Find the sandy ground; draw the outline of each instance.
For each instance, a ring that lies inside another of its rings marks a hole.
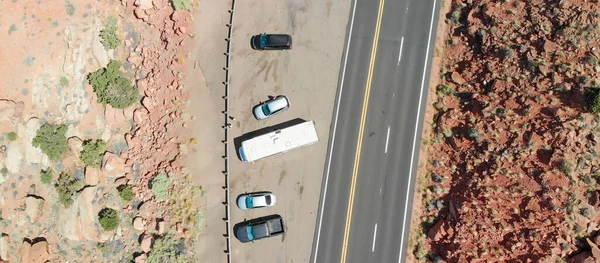
[[[241,1],[237,3],[233,42],[232,81],[232,115],[236,117],[232,130],[233,137],[259,129],[297,118],[315,121],[320,142],[314,145],[253,163],[244,163],[234,157],[231,161],[233,199],[240,193],[266,190],[274,192],[277,197],[276,207],[245,212],[234,207],[232,211],[234,224],[243,220],[273,214],[280,214],[284,219],[287,231],[284,236],[242,245],[237,239],[233,240],[232,258],[238,262],[308,262],[310,256],[327,145],[346,28],[350,2],[309,0],[302,2],[287,0],[278,2],[260,1]],[[262,52],[252,50],[249,44],[250,37],[261,32],[288,33],[293,36],[293,49],[289,51]],[[286,94],[292,103],[290,110],[265,121],[256,121],[251,113],[252,107],[267,99],[268,95]],[[232,154],[237,151],[230,145]]]
[[[194,21],[196,28],[194,43],[187,62],[187,70],[186,85],[190,91],[189,113],[197,118],[190,122],[189,128],[192,136],[197,140],[197,144],[188,156],[187,166],[192,172],[195,182],[202,186],[206,191],[206,209],[200,231],[202,232],[196,246],[198,258],[205,262],[225,262],[227,256],[222,252],[226,249],[225,237],[225,222],[221,219],[225,218],[225,209],[222,204],[225,200],[223,186],[225,181],[221,172],[225,166],[221,157],[224,153],[224,147],[221,142],[224,138],[222,127],[224,118],[221,112],[224,108],[224,102],[221,96],[225,95],[222,82],[226,78],[223,69],[225,62],[226,43],[224,40],[227,36],[228,29],[225,25],[229,19],[229,15],[227,11],[231,5],[231,1],[215,1],[201,0],[197,2],[200,8],[195,12]]]

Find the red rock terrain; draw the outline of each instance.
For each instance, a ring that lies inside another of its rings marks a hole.
[[[599,45],[600,5],[595,1],[552,1],[530,0],[480,1],[454,0],[445,18],[448,28],[442,62],[437,96],[431,98],[435,112],[433,133],[428,140],[429,156],[423,192],[422,225],[424,231],[414,252],[416,259],[443,262],[600,262],[600,238],[599,189],[598,134],[599,117],[587,111],[584,98],[587,90],[600,85]]]

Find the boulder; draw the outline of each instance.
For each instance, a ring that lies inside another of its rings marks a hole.
[[[95,196],[102,196],[102,193],[99,193],[99,188],[94,186],[87,186],[75,197],[73,204],[67,209],[60,212],[56,221],[60,222],[59,227],[60,234],[64,237],[70,240],[77,241],[85,240],[99,242],[108,240],[114,233],[105,233],[100,231],[97,218],[98,213],[102,207]]]
[[[597,262],[592,255],[593,254],[589,251],[585,251],[583,252],[578,254],[570,258],[569,262],[576,263],[593,263]]]
[[[78,219],[79,233],[87,240],[102,240],[101,234],[98,230],[97,223],[97,216],[99,212],[99,208],[92,205],[95,197],[98,191],[97,187],[85,187],[80,193],[77,197],[74,204],[77,208],[78,214]]]
[[[144,10],[139,7],[137,7],[134,11],[134,13],[135,17],[144,21],[148,18],[148,16]]]
[[[127,121],[127,117],[124,115],[123,110],[117,109],[114,108],[109,105],[106,105],[104,114],[105,120],[108,125],[122,123]]]
[[[135,256],[135,261],[133,262],[138,263],[145,263],[147,262],[147,258],[146,254],[141,253],[141,254],[136,257]]]
[[[83,150],[83,142],[79,137],[75,136],[73,137],[68,138],[68,145],[71,152],[77,156],[77,158],[80,158],[81,151]]]
[[[445,220],[441,219],[429,230],[428,235],[429,238],[434,241],[438,241],[442,239],[443,237],[447,235],[447,231],[445,230],[446,226],[445,224]]]
[[[23,158],[23,155],[20,146],[17,144],[12,144],[7,147],[5,163],[7,169],[12,173],[19,173],[21,166],[21,162]]]
[[[466,81],[458,72],[454,72],[451,74],[451,78],[453,82],[459,85],[462,85],[466,83]]]
[[[0,124],[4,126],[10,125],[12,122],[13,117],[14,117],[17,112],[17,106],[15,102],[11,100],[1,99],[0,100]]]
[[[35,243],[32,245],[30,250],[29,257],[31,263],[44,263],[48,261],[50,257],[48,249],[48,245],[47,241],[43,240],[45,241],[40,241]]]
[[[157,224],[156,229],[157,230],[159,235],[161,235],[165,232],[166,228],[166,222],[162,220],[158,220]]]
[[[48,158],[42,152],[40,148],[34,147],[31,143],[33,139],[36,135],[37,131],[41,125],[41,121],[36,118],[30,118],[25,125],[25,134],[24,138],[26,142],[24,145],[26,145],[25,152],[25,157],[27,162],[33,164],[40,164],[40,163],[44,164],[43,167],[48,167]]]
[[[29,218],[30,222],[37,222],[42,215],[42,210],[45,200],[42,198],[34,196],[27,196],[25,200],[26,208],[26,213]]]
[[[117,178],[125,175],[126,169],[126,167],[125,160],[117,155],[109,152],[106,152],[104,156],[102,169],[104,176],[111,178]]]
[[[3,233],[2,234],[0,237],[0,260],[4,260],[8,261],[10,255],[9,250],[10,252],[10,238],[7,234]]]
[[[153,6],[153,1],[151,0],[136,0],[134,4],[140,8],[145,10],[147,9],[151,9],[155,6]]]
[[[152,235],[146,234],[143,237],[141,244],[141,247],[144,252],[147,253],[151,251],[151,249],[154,239]]]
[[[143,217],[148,218],[152,216],[153,205],[152,205],[151,201],[145,201],[138,206],[138,210],[139,214]]]
[[[596,262],[600,262],[600,248],[599,250],[598,245],[593,242],[588,238],[586,238],[586,240],[589,245],[590,246],[593,257],[596,259]]]
[[[20,263],[27,263],[32,262],[31,257],[30,259],[30,254],[32,246],[31,243],[26,240],[24,240],[19,250],[20,258]]]
[[[100,180],[101,172],[99,168],[91,167],[85,167],[85,172],[84,179],[85,185],[91,185],[93,186],[98,185],[98,184]]]
[[[146,220],[144,218],[140,217],[135,217],[133,221],[133,227],[135,230],[142,231],[144,230],[146,224]]]

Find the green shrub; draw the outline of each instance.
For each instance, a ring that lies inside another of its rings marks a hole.
[[[587,88],[585,92],[585,96],[586,104],[587,109],[593,113],[597,114],[600,113],[600,88]]]
[[[117,189],[122,200],[127,201],[132,201],[134,197],[134,194],[130,185],[122,185],[118,187],[117,188]]]
[[[570,175],[573,170],[572,164],[565,160],[563,160],[560,167],[560,171],[566,175]]]
[[[2,167],[4,168],[0,169],[0,174],[6,175],[8,173],[8,169],[6,167]]]
[[[65,87],[67,87],[69,84],[69,80],[64,76],[63,75],[60,79],[60,86]]]
[[[104,155],[106,151],[107,145],[104,141],[100,140],[88,140],[83,143],[83,149],[81,152],[80,160],[84,163],[85,166],[96,167],[100,167],[102,163]]]
[[[184,255],[186,253],[184,241],[180,239],[176,239],[172,234],[166,234],[166,235],[156,240],[150,253],[148,257],[148,263],[161,263],[166,262],[181,263],[185,263],[189,262]]]
[[[41,182],[47,185],[50,185],[52,182],[52,171],[50,170],[42,170],[40,174],[40,178]]]
[[[105,48],[109,49],[113,49],[117,48],[120,42],[120,38],[118,36],[117,31],[117,27],[114,25],[110,25],[101,30],[100,29],[100,34],[101,42]]]
[[[160,173],[153,179],[152,184],[152,192],[155,197],[157,201],[166,201],[168,198],[168,189],[170,185],[170,181],[165,173]]]
[[[139,92],[136,86],[132,84],[130,80],[124,76],[122,72],[120,71],[121,63],[111,60],[107,66],[89,74],[87,78],[98,98],[97,101],[102,104],[108,104],[114,108],[121,109],[127,108],[137,101],[138,101]]]
[[[108,208],[104,208],[99,212],[98,216],[101,227],[106,231],[111,231],[117,228],[119,224],[119,216],[117,212],[113,209]]]
[[[17,134],[15,132],[11,132],[7,134],[7,139],[10,141],[15,141],[17,138]]]
[[[32,145],[41,149],[42,152],[47,155],[49,159],[54,160],[59,160],[62,156],[68,149],[67,141],[65,136],[67,128],[64,124],[56,125],[49,124],[45,124],[39,128],[35,136],[32,141]]]
[[[190,10],[191,8],[191,4],[190,0],[171,0],[172,3],[175,10]]]
[[[73,202],[72,198],[75,194],[77,190],[81,187],[80,181],[75,178],[71,175],[63,172],[59,176],[58,180],[55,184],[55,189],[59,196],[59,203],[63,204],[67,209]]]
[[[453,87],[449,85],[443,84],[441,85],[439,85],[437,89],[438,93],[441,94],[448,96],[450,95],[454,95],[455,93],[455,91]]]

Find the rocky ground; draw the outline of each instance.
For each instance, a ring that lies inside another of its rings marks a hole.
[[[199,234],[195,226],[202,221],[203,189],[187,183],[193,175],[188,173],[181,162],[187,150],[193,148],[195,140],[186,135],[186,125],[194,117],[187,113],[188,91],[183,85],[187,48],[193,40],[192,29],[192,4],[176,12],[170,0],[132,0],[110,1],[79,0],[65,1],[29,1],[13,0],[0,3],[0,26],[3,43],[0,56],[0,124],[0,262],[182,262],[196,262],[191,245]],[[106,66],[112,59],[122,63],[120,70],[139,89],[139,101],[123,109],[101,104],[87,78],[88,74]],[[64,124],[67,128],[63,139],[69,147],[57,158],[51,158],[32,142],[44,124]],[[102,140],[108,145],[101,153],[99,166],[95,167],[85,163],[81,157],[85,142],[91,140]],[[117,210],[118,220],[114,230],[105,230],[99,221],[99,214],[106,209]],[[102,43],[101,30],[111,26],[115,27],[118,40],[115,47],[108,48]],[[63,204],[59,191],[63,174],[71,179],[69,205]],[[122,188],[131,188],[132,200],[122,197]],[[162,189],[157,189],[157,176],[167,178],[161,181]],[[51,171],[52,176],[44,178],[42,171]]]
[[[419,180],[422,208],[417,233],[413,235],[414,255],[419,261],[449,262],[600,262],[599,166],[598,158],[600,117],[589,112],[585,97],[600,85],[599,42],[600,7],[596,1],[574,0],[567,1],[515,0],[491,1],[454,0],[444,2],[451,11],[442,15],[448,28],[442,49],[436,49],[435,55],[441,57],[440,79],[436,95],[429,98],[433,112],[433,131],[425,143],[429,153],[426,172]]]

